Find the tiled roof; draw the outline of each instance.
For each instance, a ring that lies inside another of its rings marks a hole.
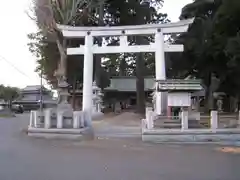
[[[136,92],[136,77],[112,77],[110,80],[111,82],[109,87],[105,88],[105,90],[113,90],[125,92]],[[144,79],[145,83],[145,91],[149,90],[153,88],[155,83],[155,79],[152,77],[148,77]]]
[[[41,89],[41,86],[42,85],[32,85],[30,86],[26,86],[26,87],[21,90],[23,91],[37,91]],[[47,90],[43,85],[42,88],[45,90]]]
[[[133,77],[121,76],[119,77],[111,77],[110,82],[111,80],[110,86],[104,89],[107,90],[111,90],[125,92],[136,92],[136,77]],[[201,81],[196,79],[190,79],[190,77],[184,80],[176,79],[169,79],[166,81],[162,81],[170,84],[173,83],[175,88],[179,83],[181,84],[183,84],[185,83],[187,87],[187,89],[190,88],[190,89],[192,88],[195,90],[201,90],[203,89],[201,85],[200,84]],[[144,82],[145,87],[145,91],[154,90],[155,84],[155,78],[153,77],[145,77]],[[180,87],[180,89],[185,89],[182,87]]]

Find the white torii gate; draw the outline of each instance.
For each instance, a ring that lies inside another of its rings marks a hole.
[[[110,26],[102,27],[77,27],[61,25],[58,25],[58,28],[62,33],[65,38],[85,38],[85,45],[83,46],[71,48],[67,48],[67,55],[84,55],[84,68],[83,91],[83,111],[91,111],[92,107],[92,90],[93,68],[93,54],[120,53],[128,53],[151,52],[155,52],[155,70],[156,80],[166,80],[165,59],[164,52],[181,52],[184,50],[183,45],[171,45],[164,43],[164,34],[182,33],[187,31],[189,26],[193,21],[193,19],[189,19],[174,23],[158,24],[135,25],[133,26],[116,26],[108,27]],[[155,42],[148,45],[128,45],[127,37],[132,35],[155,35]],[[99,47],[98,45],[94,45],[93,38],[96,37],[109,37],[111,36],[116,37],[116,36],[120,37],[120,46],[105,46]],[[158,92],[156,95],[156,113],[160,115],[167,107],[166,101],[164,104],[164,98],[162,93]]]

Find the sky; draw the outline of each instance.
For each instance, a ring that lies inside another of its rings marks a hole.
[[[37,31],[34,21],[29,18],[26,12],[30,10],[31,0],[9,0],[7,1],[2,1],[0,8],[0,20],[1,24],[0,33],[0,84],[22,88],[26,87],[28,85],[40,85],[40,79],[38,75],[35,71],[36,65],[36,58],[29,52],[27,44],[30,43],[26,35]],[[178,21],[178,18],[181,12],[181,8],[188,3],[192,2],[192,0],[166,0],[161,11],[168,14],[169,19],[173,22]],[[45,81],[43,85],[47,85]]]

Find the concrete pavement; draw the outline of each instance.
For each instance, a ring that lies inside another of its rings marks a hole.
[[[28,137],[22,130],[28,123],[28,115],[18,115],[17,118],[0,119],[0,180],[81,180],[162,180],[240,180],[240,154],[222,153],[216,149],[220,147],[212,146],[168,145],[150,144],[142,143],[139,137],[125,138],[102,138],[87,142],[68,141],[36,139]]]

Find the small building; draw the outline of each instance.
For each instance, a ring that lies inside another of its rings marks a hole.
[[[3,110],[8,104],[2,99],[0,99],[0,110]]]
[[[192,93],[197,92],[199,92],[204,89],[203,88],[201,84],[201,80],[195,80],[197,79],[192,80],[188,79],[183,80],[179,79],[169,79],[167,80],[163,80],[157,81],[157,88],[156,86],[157,91],[162,92],[168,92],[167,99],[168,112],[168,116],[171,114],[172,110],[172,108],[176,109],[177,107],[180,111],[180,108],[188,108],[191,112],[193,103],[192,98]]]
[[[116,77],[111,77],[110,82],[110,86],[104,89],[104,98],[109,100],[113,100],[122,101],[128,100],[130,105],[135,105],[136,103],[136,99],[137,95],[136,94],[137,90],[136,85],[136,77],[132,76],[114,76]],[[145,97],[150,97],[150,95],[153,91],[152,88],[155,84],[155,78],[153,77],[145,77],[144,80],[144,85]]]
[[[104,95],[104,99],[103,100],[105,105],[110,104],[108,105],[113,104],[117,102],[126,102],[126,100],[129,105],[135,105],[136,103],[136,96],[137,98],[136,91],[136,77],[128,76],[114,76],[110,78],[110,85],[103,90]],[[145,97],[150,97],[150,94],[153,92],[152,87],[154,86],[155,82],[155,78],[153,77],[145,77],[144,83],[145,87]],[[81,109],[82,104],[82,91],[80,86],[75,92],[75,105],[76,109]],[[70,103],[73,104],[72,101],[73,94],[73,90],[70,90]]]
[[[13,104],[17,104],[22,105],[24,110],[28,111],[29,110],[35,110],[40,108],[40,104],[41,100],[42,99],[43,107],[52,107],[56,106],[57,102],[56,100],[53,100],[53,94],[50,90],[46,89],[43,85],[42,87],[40,85],[36,85],[34,86],[28,86],[21,90],[19,98],[14,101],[13,100]],[[41,97],[41,87],[42,89],[42,98]]]
[[[104,94],[104,98],[103,100],[105,105],[113,105],[118,102],[129,105],[133,106],[136,105],[137,93],[136,95],[137,90],[136,85],[136,77],[132,76],[114,76],[110,78],[110,83],[109,87],[106,87],[103,92]],[[152,87],[155,87],[156,82],[154,77],[150,76],[144,78],[144,83],[145,97],[147,102],[152,103],[152,97],[151,95],[155,89]],[[77,109],[81,109],[82,95],[82,90],[78,89],[75,92],[75,102]],[[193,93],[192,94],[192,99],[194,96],[198,96],[197,94]],[[71,97],[73,92],[71,89],[70,91]],[[72,99],[70,96],[70,101],[72,104]]]

